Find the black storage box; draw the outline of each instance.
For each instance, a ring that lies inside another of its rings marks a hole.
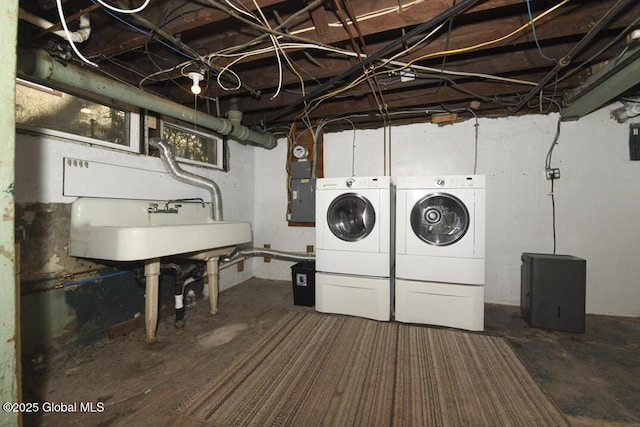
[[[528,253],[523,253],[521,258],[522,262],[521,271],[521,310],[524,320],[534,327],[571,332],[585,333],[586,272],[586,260],[567,255],[559,255]]]
[[[304,261],[293,265],[291,268],[292,272],[292,278],[294,302],[295,305],[308,306],[315,306],[315,262],[311,261]]]

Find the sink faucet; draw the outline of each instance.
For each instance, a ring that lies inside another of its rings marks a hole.
[[[181,199],[169,200],[169,203],[175,203],[179,202],[186,203],[197,203],[201,204],[203,208],[205,207],[205,203],[203,199],[201,198],[183,198]]]
[[[148,209],[147,207],[147,212],[152,213],[161,213],[176,214],[179,212],[179,208],[183,205],[173,203],[173,207],[170,206],[171,202],[170,201],[165,203],[164,208],[159,208],[157,203],[150,203]]]

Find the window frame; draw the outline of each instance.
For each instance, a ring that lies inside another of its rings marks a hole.
[[[77,134],[43,127],[29,125],[15,122],[16,131],[20,131],[55,137],[65,139],[90,145],[103,147],[140,154],[142,146],[142,128],[141,115],[139,111],[133,111],[133,108],[127,108],[87,96],[81,95],[72,91],[51,86],[44,85],[34,81],[27,80],[20,78],[16,78],[16,83],[36,90],[42,90],[43,92],[60,93],[122,111],[125,113],[128,131],[127,133],[129,145],[118,144]]]
[[[162,118],[160,121],[160,134],[163,139],[165,126],[172,128],[176,130],[197,135],[215,141],[216,159],[216,164],[194,160],[182,157],[176,155],[176,159],[182,163],[223,171],[227,171],[226,149],[227,145],[225,138],[219,136],[219,135],[207,132],[203,130],[190,128],[183,124],[181,124]]]

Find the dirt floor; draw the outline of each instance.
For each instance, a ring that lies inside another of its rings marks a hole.
[[[186,328],[176,330],[172,318],[161,320],[157,332],[158,342],[146,346],[144,330],[138,330],[124,337],[102,341],[75,353],[35,362],[24,367],[23,384],[24,402],[39,402],[39,412],[24,415],[24,426],[179,426],[200,425],[196,420],[186,419],[173,411],[176,406],[214,375],[222,370],[236,357],[244,352],[266,331],[289,311],[314,309],[294,305],[290,282],[253,279],[220,293],[218,314],[210,316],[208,302],[200,300],[186,312]],[[580,426],[605,426],[640,425],[640,319],[602,316],[588,316],[586,334],[576,334],[530,328],[520,317],[518,307],[487,305],[485,317],[486,333],[506,337],[530,371],[573,424]]]

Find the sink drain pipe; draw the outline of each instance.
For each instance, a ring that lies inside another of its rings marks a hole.
[[[160,273],[164,270],[172,270],[175,277],[174,289],[175,307],[175,322],[174,324],[176,328],[183,328],[185,311],[184,304],[184,286],[187,284],[204,277],[204,264],[191,263],[184,268],[175,263],[162,263],[160,266]],[[146,284],[146,277],[143,272],[137,269],[135,272],[135,279],[142,284]]]
[[[162,138],[152,138],[148,141],[150,146],[159,150],[161,155],[161,160],[165,168],[174,179],[192,185],[207,189],[211,195],[212,211],[212,218],[216,221],[223,221],[222,204],[222,200],[221,193],[218,186],[214,181],[193,173],[183,170],[178,164],[173,154],[169,145]]]
[[[184,303],[184,288],[185,280],[195,273],[198,266],[195,264],[189,264],[185,269],[174,263],[161,264],[161,269],[172,269],[175,274],[174,294],[175,302],[175,321],[174,326],[177,328],[184,328],[184,316],[185,312]]]
[[[265,248],[249,248],[251,249],[238,250],[228,256],[221,257],[221,263],[225,265],[244,258],[255,257],[263,257],[286,261],[293,261],[297,262],[308,261],[315,261],[315,253],[304,253],[283,251]]]

